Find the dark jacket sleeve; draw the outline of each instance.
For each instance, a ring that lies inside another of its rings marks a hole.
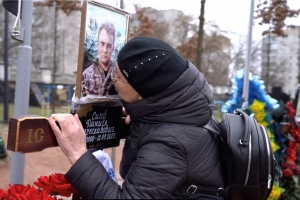
[[[161,134],[157,140],[152,139],[143,141],[139,149],[136,161],[131,166],[125,178],[123,185],[123,194],[130,194],[132,198],[139,199],[168,199],[176,189],[180,188],[185,180],[187,172],[187,165],[185,152],[179,142],[177,142],[174,138]]]
[[[159,141],[149,141],[141,146],[136,161],[131,167],[125,178],[122,188],[110,178],[104,168],[94,156],[89,152],[85,153],[71,168],[67,173],[66,177],[84,199],[166,199],[173,193],[175,189],[182,185],[183,180],[186,176],[187,164],[185,158],[185,153],[179,143],[173,139],[168,138],[166,143]]]
[[[70,182],[82,198],[87,199],[114,199],[114,192],[120,190],[120,186],[108,176],[108,173],[102,165],[89,150],[84,155],[83,154],[65,175],[66,179]]]

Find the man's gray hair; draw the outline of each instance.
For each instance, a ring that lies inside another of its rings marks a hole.
[[[99,38],[100,33],[103,29],[109,34],[113,36],[113,42],[115,42],[115,28],[113,24],[111,23],[104,23],[99,27],[98,34],[98,38]]]

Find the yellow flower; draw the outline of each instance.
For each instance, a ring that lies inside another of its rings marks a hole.
[[[280,195],[284,192],[284,189],[280,187],[276,186],[278,185],[274,183],[273,186],[270,196],[269,195],[268,200],[275,200],[279,199]]]
[[[254,116],[257,121],[258,122],[262,122],[264,119],[266,115],[266,113],[262,112],[258,112],[257,114],[256,112]]]
[[[267,127],[268,125],[269,124],[265,121],[261,121],[259,122],[258,120],[258,124],[262,126]]]
[[[271,141],[271,143],[272,151],[275,152],[280,148],[279,145],[278,145],[273,141]]]
[[[267,103],[259,101],[256,99],[255,98],[253,102],[250,106],[250,108],[253,113],[257,113],[264,110],[265,104]]]

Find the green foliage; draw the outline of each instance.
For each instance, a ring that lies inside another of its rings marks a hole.
[[[97,39],[98,25],[96,20],[91,18],[88,25],[88,29],[90,30],[87,30],[85,36],[86,36],[85,40],[84,49],[84,56],[90,61],[95,61],[97,58]]]
[[[216,109],[215,111],[214,109],[213,116],[214,118],[220,122],[222,118],[223,114],[220,109]]]
[[[115,44],[114,50],[112,54],[112,60],[117,60],[117,56],[120,50],[123,46],[124,45],[124,41],[120,41],[121,36],[122,34],[118,31],[117,30],[115,37],[115,42],[114,46]]]
[[[280,200],[296,200],[300,199],[300,187],[299,178],[298,176],[294,176],[291,178],[283,178],[280,180],[280,184],[285,190],[285,192],[280,196]]]
[[[50,106],[46,107],[48,106],[41,107],[43,108],[33,106],[29,106],[28,111],[28,115],[37,115],[41,116],[48,117],[51,115],[52,110]],[[55,109],[55,113],[69,113],[70,111],[70,106],[66,107],[56,107]],[[0,122],[3,122],[4,118],[4,107],[3,103],[0,103]],[[9,118],[14,116],[14,104],[9,104],[9,112],[8,116]]]
[[[0,161],[2,159],[6,159],[7,157],[7,152],[6,152],[4,140],[2,138],[0,134]]]

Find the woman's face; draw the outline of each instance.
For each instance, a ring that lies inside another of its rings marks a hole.
[[[120,70],[117,63],[116,66],[114,70],[112,72],[111,77],[114,82],[114,85],[119,97],[124,101],[128,103],[130,103],[138,101],[140,96],[137,92],[128,82],[120,71]]]

